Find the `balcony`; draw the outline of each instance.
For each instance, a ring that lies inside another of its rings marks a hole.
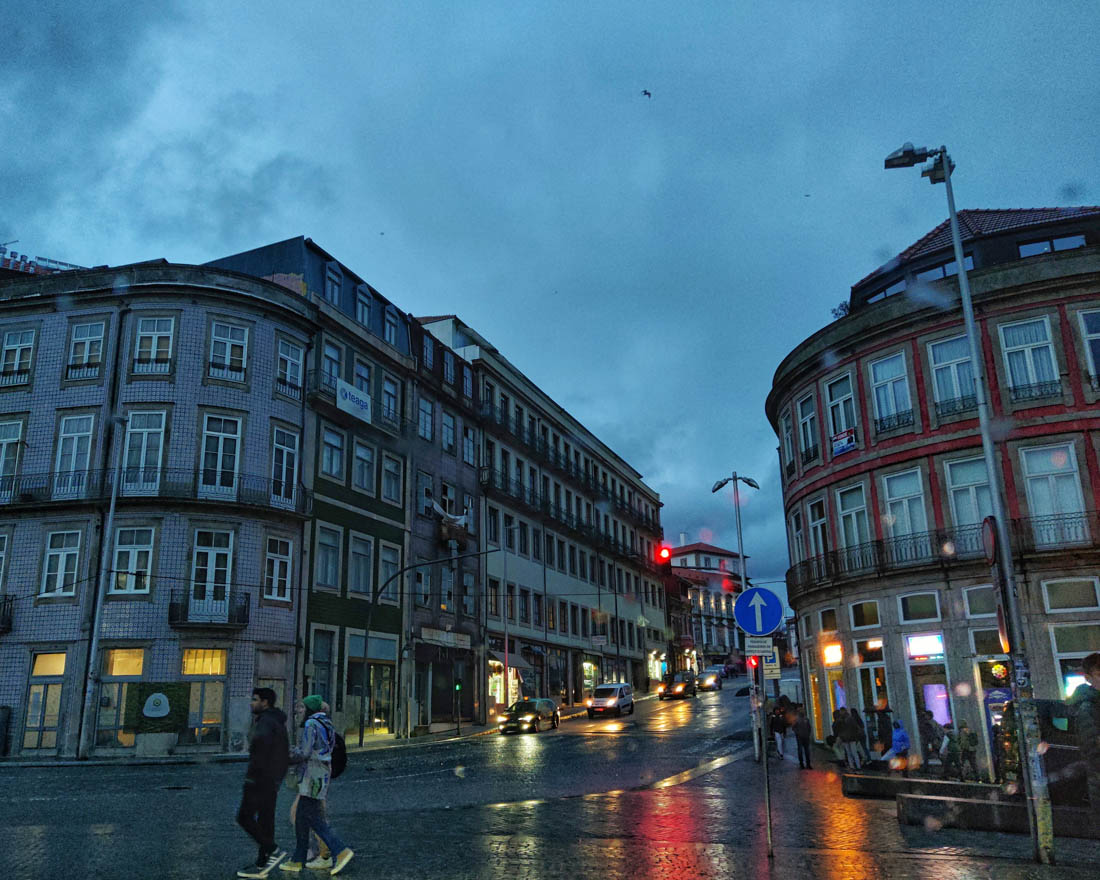
[[[1096,542],[1096,536],[1100,535],[1098,518],[1100,514],[1095,511],[1080,512],[1016,519],[1014,523],[1014,541],[1017,552],[1026,553],[1031,552],[1093,546]]]
[[[977,411],[977,404],[975,395],[967,395],[935,402],[937,418],[941,420]]]
[[[171,589],[168,611],[170,625],[177,628],[240,630],[247,626],[250,619],[251,597],[248,591],[222,584],[193,583],[189,589]]]
[[[0,504],[34,504],[54,500],[68,500],[97,499],[106,495],[109,491],[111,471],[91,470],[70,471],[12,475],[0,477]]]
[[[914,411],[912,409],[905,411],[900,411],[890,415],[875,419],[874,425],[876,434],[880,434],[889,432],[903,428],[910,427],[914,424]]]
[[[802,449],[801,456],[802,464],[805,466],[818,459],[820,451],[819,445],[815,445]]]
[[[172,362],[172,358],[143,358],[139,357],[134,359],[132,363],[132,373],[136,375],[166,375],[171,372]]]
[[[1012,402],[1023,402],[1049,398],[1060,397],[1062,393],[1060,380],[1025,385],[1011,386],[1010,391]]]
[[[66,380],[78,380],[97,379],[100,374],[101,364],[97,361],[84,363],[71,363],[66,366]]]
[[[30,369],[14,369],[0,371],[0,387],[7,387],[28,384],[30,380]]]
[[[216,379],[234,382],[245,382],[245,370],[243,364],[235,365],[231,362],[219,361],[211,361],[208,366],[208,377]]]
[[[292,399],[297,400],[301,400],[302,390],[301,386],[290,381],[289,378],[281,377],[277,377],[275,383],[275,388],[276,392]]]
[[[374,425],[402,435],[406,427],[406,420],[402,417],[398,402],[388,403],[384,398],[380,406],[378,400],[358,391],[369,404],[361,408],[360,413],[352,413],[337,404],[337,389],[338,377],[322,370],[310,370],[307,375],[306,389],[310,396],[319,397],[338,409],[346,416]],[[276,389],[293,397],[300,394],[300,389],[290,385],[285,393],[278,384]]]
[[[0,598],[0,635],[11,632],[13,625],[15,595],[7,595]]]

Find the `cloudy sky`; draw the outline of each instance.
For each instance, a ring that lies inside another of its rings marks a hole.
[[[88,265],[156,258],[196,263],[298,234],[311,236],[405,309],[417,314],[458,313],[637,468],[663,497],[666,535],[735,546],[731,498],[709,493],[713,481],[735,469],[758,479],[763,489],[743,502],[746,549],[756,581],[780,580],[787,566],[776,444],[762,407],[780,358],[822,325],[853,283],[946,218],[945,195],[911,171],[884,173],[881,159],[905,140],[951,148],[959,207],[1006,208],[1100,203],[1100,79],[1096,77],[1100,22],[1094,2],[797,3],[522,0],[362,0],[356,3],[8,2],[0,58],[0,242],[18,239],[15,250]]]

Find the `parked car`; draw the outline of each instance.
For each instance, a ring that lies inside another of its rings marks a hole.
[[[620,683],[598,685],[593,692],[592,697],[586,700],[587,716],[591,719],[597,714],[613,714],[620,717],[623,713],[634,714],[634,702],[632,689],[629,684]]]
[[[499,731],[503,734],[511,732],[537,732],[545,728],[556,729],[560,723],[560,714],[554,701],[542,698],[534,699],[529,698],[516,702],[502,714],[498,723]]]
[[[658,700],[662,701],[667,698],[683,698],[688,696],[695,697],[697,693],[697,681],[695,675],[690,672],[680,672],[666,676],[662,684],[658,686]]]
[[[698,686],[698,690],[721,690],[723,685],[723,667],[718,666],[710,667],[703,671],[699,677]]]

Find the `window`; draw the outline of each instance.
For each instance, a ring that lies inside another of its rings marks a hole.
[[[463,514],[466,518],[466,529],[471,534],[475,534],[477,518],[474,506],[474,500],[472,495],[468,493],[463,493],[463,506],[462,510]]]
[[[281,428],[275,428],[273,439],[271,500],[276,506],[293,506],[296,496],[298,434]]]
[[[563,633],[568,633],[568,624],[569,606],[567,602],[563,601],[559,601],[558,609],[559,613],[558,616],[560,632]]]
[[[1094,390],[1100,390],[1100,311],[1080,312],[1080,319],[1083,337],[1087,353],[1089,372]]]
[[[1004,652],[1000,642],[998,629],[973,629],[971,633],[974,653],[979,656],[1003,656]]]
[[[104,321],[76,324],[72,327],[69,358],[66,373],[67,379],[85,379],[98,377],[102,360],[102,350],[104,330]]]
[[[431,569],[426,565],[415,569],[413,578],[414,584],[414,600],[417,605],[422,606],[429,606],[431,598]]]
[[[1048,321],[1044,318],[1004,325],[999,327],[1012,400],[1019,401],[1060,394],[1060,383],[1052,345]]]
[[[0,362],[0,385],[9,385],[22,384],[29,381],[30,367],[35,335],[35,330],[24,330],[6,332]]]
[[[373,577],[373,541],[369,538],[352,535],[349,542],[349,593],[367,597],[371,594]]]
[[[940,620],[940,614],[938,600],[938,592],[933,591],[911,594],[899,597],[900,617],[902,623]]]
[[[220,649],[183,649],[182,654],[181,673],[185,675],[198,676],[223,676],[227,674],[227,651]]]
[[[555,541],[554,536],[549,533],[546,533],[545,538],[545,561],[547,566],[551,568],[555,567]]]
[[[383,410],[383,418],[391,422],[396,423],[399,417],[399,405],[398,386],[396,381],[387,376],[383,381],[383,392],[382,396]]]
[[[499,527],[500,523],[499,516],[499,511],[495,508],[489,507],[487,513],[488,524],[487,527],[488,531],[487,538],[489,542],[499,544]]]
[[[55,472],[54,497],[71,496],[81,494],[86,487],[90,455],[91,439],[94,417],[89,415],[63,417],[60,426]]]
[[[125,495],[156,495],[159,489],[165,422],[165,412],[135,412],[130,413],[127,423],[125,443],[123,478],[121,488]]]
[[[382,499],[394,504],[401,504],[403,492],[403,468],[400,460],[388,454],[383,454]]]
[[[46,559],[42,574],[42,596],[72,596],[76,586],[76,569],[80,554],[80,531],[51,531],[46,537]]]
[[[342,350],[336,344],[325,342],[322,349],[322,371],[321,378],[323,387],[330,391],[335,391],[337,381],[342,377]]]
[[[826,516],[826,509],[824,500],[819,499],[810,503],[809,508],[810,552],[813,557],[823,556],[827,551],[829,546]]]
[[[793,425],[791,414],[786,411],[782,414],[781,421],[782,449],[783,462],[786,467],[788,475],[794,470],[794,448]]]
[[[473,384],[472,370],[467,366],[463,366],[463,395],[468,398],[472,398]]]
[[[904,354],[898,354],[873,362],[870,367],[876,420],[875,425],[876,432],[884,432],[914,424]]]
[[[292,548],[291,540],[275,537],[268,537],[266,544],[265,575],[264,586],[264,597],[271,600],[290,601],[290,572]]]
[[[1071,443],[1054,446],[1022,449],[1021,454],[1023,459],[1027,497],[1030,511],[1033,537],[1037,546],[1046,546],[1087,542],[1089,536],[1087,518],[1085,514],[1074,449]]]
[[[921,271],[916,274],[916,280],[920,282],[927,282],[953,276],[958,274],[957,262],[953,259]],[[971,271],[974,267],[972,255],[964,255],[964,265],[967,272]]]
[[[357,489],[373,494],[376,490],[375,464],[373,448],[357,440],[354,445],[354,455],[352,476],[353,480],[353,486]]]
[[[519,619],[521,623],[530,623],[530,591],[522,588],[519,592]]]
[[[11,500],[14,488],[14,479],[18,464],[19,452],[21,445],[22,421],[0,422],[0,502],[7,502]]]
[[[210,377],[235,381],[244,381],[246,365],[248,328],[214,320],[211,331]]]
[[[187,619],[193,621],[227,621],[229,612],[229,587],[232,568],[233,534],[227,531],[196,530],[192,562],[192,572]]]
[[[241,424],[239,419],[208,415],[204,419],[204,428],[200,496],[205,498],[218,497],[236,498],[238,457]]]
[[[440,610],[447,612],[454,613],[454,572],[448,565],[444,564],[440,570]]]
[[[952,517],[956,526],[978,526],[993,512],[986,468],[984,458],[974,458],[947,462],[946,467]],[[981,538],[977,535],[973,548],[968,545],[967,549],[978,549]],[[961,536],[957,535],[956,544]]]
[[[345,438],[342,433],[331,428],[322,427],[322,453],[321,470],[323,474],[340,480],[344,479],[344,450]]]
[[[904,291],[906,288],[906,282],[904,278],[880,289],[874,294],[868,298],[867,303],[870,304],[884,299],[888,297]]]
[[[170,372],[174,324],[174,318],[141,318],[138,322],[136,345],[136,355],[133,367],[134,374],[166,374]]]
[[[1043,582],[1045,605],[1047,612],[1059,612],[1089,610],[1100,608],[1100,595],[1097,578],[1078,578]]]
[[[137,742],[132,719],[127,719],[127,696],[131,683],[122,679],[140,679],[143,671],[144,650],[140,648],[122,648],[104,650],[97,716],[95,743],[97,747],[131,747]]]
[[[279,339],[278,344],[276,391],[298,400],[301,394],[301,384],[303,353],[302,347],[285,340]]]
[[[488,582],[488,614],[495,617],[500,617],[500,584],[497,580],[490,578]]]
[[[443,412],[442,417],[442,446],[444,451],[451,454],[455,454],[456,450],[456,423],[455,418],[451,413]]]
[[[395,310],[391,307],[387,306],[385,311],[384,332],[384,338],[386,342],[393,346],[397,346],[397,332],[398,322]]]
[[[354,386],[357,390],[362,391],[369,401],[371,395],[371,369],[370,365],[360,360],[356,359],[354,365]],[[369,417],[369,408],[368,410],[368,419]]]
[[[837,503],[840,520],[840,527],[842,543],[845,548],[855,548],[870,541],[868,521],[865,505],[863,485],[858,485],[837,491]]]
[[[964,589],[964,597],[966,616],[970,618],[996,616],[997,602],[994,587],[990,586],[978,586]]]
[[[182,675],[204,677],[190,682],[189,705],[187,728],[180,733],[179,742],[186,744],[204,744],[217,745],[222,742],[225,704],[225,677],[227,666],[227,651],[223,649],[184,649],[182,653]]]
[[[331,267],[326,271],[326,277],[323,298],[329,302],[335,305],[339,303],[341,285],[342,279],[339,268]]]
[[[314,669],[311,683],[311,690],[330,703],[335,701],[335,641],[336,635],[333,631],[317,629],[313,632],[310,659]]]
[[[476,465],[475,452],[476,454],[475,434],[474,429],[468,426],[464,426],[463,431],[463,461],[467,464],[472,465]]]
[[[503,514],[503,526],[505,545],[508,550],[515,551],[515,533],[513,523],[514,521],[512,516],[508,514]]]
[[[434,495],[433,488],[433,478],[431,474],[423,471],[417,471],[417,495],[420,504],[419,513],[425,516],[431,516],[433,512]]]
[[[153,528],[119,528],[116,532],[115,560],[113,578],[110,583],[110,593],[148,593],[153,547]]]
[[[835,436],[856,425],[851,375],[845,375],[827,384],[826,388],[828,403],[828,411],[830,426],[830,433]]]
[[[23,750],[56,748],[58,729],[61,718],[61,701],[66,661],[66,653],[34,654],[27,698],[27,709],[22,746]]]
[[[927,528],[920,473],[918,468],[898,474],[885,477],[885,487],[887,515],[886,520],[891,535],[895,536],[916,534],[926,532]]]
[[[319,525],[317,532],[316,581],[318,585],[334,589],[338,587],[339,583],[340,533],[335,529]]]
[[[874,600],[854,603],[850,606],[851,621],[853,629],[876,627],[880,625],[878,602]]]
[[[426,369],[431,370],[434,363],[434,341],[431,336],[425,333],[423,337],[423,364]]]
[[[543,596],[536,594],[531,598],[533,599],[532,610],[532,625],[535,627],[541,627],[543,624]]]
[[[1088,623],[1081,625],[1067,625],[1051,626],[1051,632],[1056,664],[1060,672],[1063,695],[1068,696],[1084,683],[1080,668],[1082,659],[1090,653],[1100,650],[1100,624]]]
[[[356,297],[356,321],[363,326],[369,327],[370,323],[371,309],[372,300],[369,292],[363,289],[358,289]]]
[[[818,447],[816,423],[816,412],[812,395],[808,395],[798,402],[799,428],[799,439],[804,464],[818,456]]]
[[[418,433],[421,438],[428,441],[432,441],[434,436],[433,419],[433,405],[431,401],[421,397],[418,402]]]
[[[821,610],[819,614],[820,628],[820,632],[833,632],[837,630],[837,619],[836,610],[831,608]]]
[[[929,344],[929,352],[933,370],[934,392],[937,416],[942,418],[971,410],[976,407],[976,400],[972,367],[968,340],[965,334]]]
[[[455,380],[455,358],[453,352],[444,349],[443,356],[444,378],[446,382],[453,384]]]
[[[476,614],[475,578],[473,572],[464,572],[462,576],[462,610],[464,615],[471,616]]]
[[[568,566],[570,575],[574,576],[578,576],[577,547],[571,543],[568,548]]]
[[[1020,258],[1025,258],[1041,254],[1078,248],[1086,246],[1085,236],[1081,234],[1076,234],[1044,239],[1018,244],[1018,250]]]
[[[445,482],[441,482],[441,492],[440,505],[446,513],[453,516],[457,513],[456,509],[457,499],[455,487]]]

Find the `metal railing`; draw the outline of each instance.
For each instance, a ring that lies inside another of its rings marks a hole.
[[[1023,553],[1094,545],[1100,532],[1100,515],[1095,511],[1080,512],[1014,519],[1014,540],[1017,551]]]
[[[302,386],[293,383],[286,379],[279,377],[275,381],[276,392],[296,400],[301,400]]]
[[[242,629],[250,622],[251,596],[248,591],[228,585],[204,584],[194,584],[188,589],[171,589],[168,610],[169,625],[179,627]]]
[[[99,361],[80,364],[68,364],[66,367],[66,379],[70,380],[91,379],[99,378],[101,365]]]
[[[243,382],[245,379],[245,369],[243,363],[239,368],[231,365],[231,363],[222,361],[211,361],[208,365],[208,377],[222,380],[238,382]]]
[[[288,481],[212,468],[122,468],[119,489],[120,497],[149,497],[226,502],[250,506],[271,507],[301,513],[309,513],[313,497],[302,485]],[[0,506],[51,501],[100,500],[109,497],[115,470],[75,470],[69,471],[0,476]]]
[[[171,373],[172,362],[172,358],[139,358],[134,359],[132,363],[132,373],[136,375],[162,375]]]
[[[876,434],[883,433],[899,429],[905,427],[911,427],[914,423],[914,411],[911,409],[897,412],[891,415],[875,419],[875,428]]]
[[[1042,382],[1025,385],[1010,386],[1011,399],[1015,402],[1026,401],[1061,396],[1062,392],[1060,380]]]
[[[967,395],[961,397],[948,399],[935,402],[935,406],[937,417],[941,419],[977,410],[977,403],[975,395]]]
[[[806,465],[818,459],[820,451],[820,445],[815,445],[801,450],[801,457],[803,465]]]
[[[6,370],[0,371],[0,387],[5,387],[30,383],[30,369],[16,369],[14,370]]]

